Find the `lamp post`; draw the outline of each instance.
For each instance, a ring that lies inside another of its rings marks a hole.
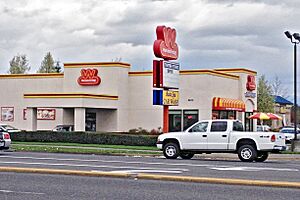
[[[294,141],[297,140],[297,45],[300,41],[300,34],[298,33],[294,33],[292,34],[288,31],[283,32],[285,33],[286,37],[290,39],[291,43],[295,44],[294,45],[294,132]],[[294,145],[292,145],[292,151],[294,151]]]

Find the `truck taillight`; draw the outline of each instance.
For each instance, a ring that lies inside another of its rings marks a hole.
[[[276,137],[277,136],[273,135],[271,137],[271,142],[275,142],[276,141]]]
[[[4,133],[3,135],[4,139],[10,139],[10,135],[8,133]]]

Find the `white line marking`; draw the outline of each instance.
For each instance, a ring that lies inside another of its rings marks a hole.
[[[99,168],[103,168],[122,169],[128,169],[147,170],[164,170],[166,169],[160,168],[154,168],[144,167],[126,166],[121,166],[103,165],[93,165],[77,164],[59,163],[44,163],[32,162],[34,163],[26,162],[1,162],[1,164],[17,164],[28,165],[32,165],[51,166],[60,166],[79,167],[84,167]],[[173,171],[181,171],[185,172],[190,170],[187,169],[179,168],[168,168],[168,170]]]
[[[30,192],[24,192],[18,191],[4,190],[0,190],[0,192],[5,193],[12,193],[27,194],[42,195],[46,194],[44,193]]]
[[[46,160],[65,161],[70,161],[89,162],[95,162],[112,163],[131,164],[135,164],[140,165],[138,164],[153,165],[157,165],[176,166],[182,166],[201,167],[214,167],[217,165],[199,164],[179,163],[172,163],[154,162],[150,162],[124,161],[117,161],[99,160],[95,160],[77,159],[70,159],[54,158],[48,157],[50,158],[29,157],[25,157],[11,156],[0,156],[0,158],[8,158],[19,159],[23,159],[42,160]],[[223,166],[221,167],[227,167],[225,166],[221,165]]]
[[[184,172],[182,171],[178,171],[162,170],[121,170],[119,171],[109,171],[112,173],[124,173],[129,174],[127,173],[131,174],[134,173],[132,174],[139,173],[165,173],[176,174],[180,174]],[[101,172],[103,171],[92,170],[92,172]]]
[[[210,168],[210,169],[222,171],[282,171],[293,172],[297,172],[300,170],[296,169],[282,168],[268,168],[252,167],[212,167],[214,168]]]

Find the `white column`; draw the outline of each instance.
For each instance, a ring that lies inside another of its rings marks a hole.
[[[75,108],[74,111],[74,130],[77,131],[85,131],[85,115],[86,109],[84,108]]]
[[[27,113],[28,127],[28,131],[36,131],[37,129],[37,108],[27,108]]]

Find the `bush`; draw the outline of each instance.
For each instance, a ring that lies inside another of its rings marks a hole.
[[[100,144],[121,145],[144,146],[155,146],[157,138],[157,136],[153,135],[136,135],[117,133],[111,133],[107,132],[103,133],[99,132],[63,132],[41,131],[36,131],[30,132],[24,131],[22,132],[10,133],[12,141],[31,142],[60,142],[71,143],[94,144]]]
[[[131,129],[129,130],[129,134],[133,134],[144,135],[148,135],[149,133],[147,130],[140,127],[136,129]]]

